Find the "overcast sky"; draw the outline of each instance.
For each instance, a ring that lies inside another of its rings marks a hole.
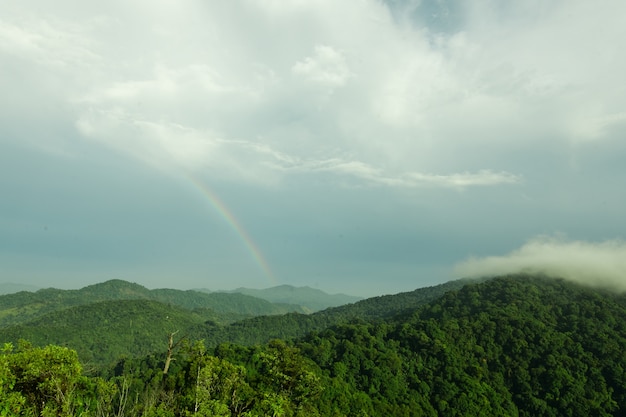
[[[480,275],[496,264],[498,272],[531,266],[537,254],[554,254],[554,259],[617,259],[625,256],[626,220],[626,2],[619,0],[537,0],[510,2],[491,0],[352,0],[164,1],[2,0],[0,19],[0,282],[26,283],[44,287],[75,288],[117,277],[151,287],[229,289],[241,286],[259,288],[288,284],[365,296],[410,290],[467,275]],[[624,262],[616,263],[617,276],[624,277]]]

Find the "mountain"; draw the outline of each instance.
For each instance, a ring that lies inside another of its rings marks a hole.
[[[209,294],[191,290],[187,291],[167,289],[150,290],[138,284],[119,280],[111,280],[105,282],[92,285],[76,290],[63,290],[51,288],[39,290],[33,293],[24,291],[0,296],[0,327],[27,322],[41,317],[49,313],[80,305],[86,305],[102,301],[125,300],[152,300],[188,309],[204,308],[213,310],[222,316],[220,321],[226,322],[257,315],[264,315],[283,314],[289,312],[307,312],[298,305],[274,304],[265,300],[241,294],[213,293]]]
[[[239,288],[233,291],[263,299],[275,303],[283,303],[300,305],[311,312],[319,311],[331,307],[335,307],[356,302],[363,299],[359,297],[343,294],[329,294],[323,291],[309,287],[296,287],[289,285],[281,285],[266,289],[259,289]]]
[[[291,312],[306,313],[307,311],[297,304],[275,303],[256,297],[244,294],[216,293],[203,293],[198,291],[190,290],[185,291],[166,289],[156,289],[151,291],[151,295],[157,300],[161,302],[170,303],[189,309],[200,308],[210,308],[218,312],[223,313],[244,316],[275,315],[283,314]]]
[[[339,379],[357,392],[349,395],[359,399],[359,411],[371,416],[394,415],[462,416],[469,415],[527,416],[623,416],[626,397],[626,297],[577,285],[566,281],[526,275],[516,275],[470,284],[457,291],[452,291],[418,309],[379,323],[353,323],[332,327],[322,332],[309,334],[298,345],[305,356],[314,360],[321,368],[321,373]],[[337,415],[351,415],[348,394],[332,394],[324,400],[329,404],[343,404],[344,409],[332,411]]]

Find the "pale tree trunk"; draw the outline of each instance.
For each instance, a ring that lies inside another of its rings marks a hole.
[[[174,350],[182,340],[182,337],[178,342],[174,343],[174,336],[179,332],[177,331],[169,334],[168,347],[167,354],[163,371],[163,374],[167,374],[172,360],[173,360],[173,354]]]

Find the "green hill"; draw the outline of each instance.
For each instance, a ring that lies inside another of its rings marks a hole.
[[[151,296],[156,300],[190,309],[199,308],[210,308],[220,313],[243,316],[275,315],[293,312],[304,313],[307,311],[297,304],[277,303],[271,302],[260,298],[249,295],[234,293],[205,293],[198,291],[191,290],[185,291],[166,289],[155,289],[150,292]]]
[[[453,291],[415,311],[378,324],[366,323],[342,325],[306,337],[299,345],[305,355],[315,360],[325,374],[341,379],[369,398],[362,408],[369,415],[442,415],[555,416],[624,415],[626,400],[626,302],[624,297],[575,285],[564,281],[520,275],[495,279],[483,283],[468,285],[457,291]],[[335,392],[327,401],[338,402]]]
[[[173,305],[188,309],[202,308],[213,310],[221,315],[220,321],[231,321],[257,315],[264,315],[283,314],[289,312],[306,312],[301,307],[294,305],[276,304],[257,298],[240,294],[213,293],[209,294],[197,291],[186,291],[167,289],[150,290],[140,285],[120,280],[112,280],[84,287],[78,290],[42,289],[35,292],[22,292],[0,296],[0,328],[5,326],[23,323],[42,317],[49,313],[76,306],[85,305],[103,301],[126,300],[151,300]]]

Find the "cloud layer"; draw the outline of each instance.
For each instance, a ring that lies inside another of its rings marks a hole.
[[[538,237],[528,242],[518,249],[506,255],[469,259],[456,266],[456,273],[463,277],[484,277],[523,272],[534,273],[540,273],[563,278],[579,283],[595,287],[601,287],[613,289],[620,291],[626,291],[626,242],[619,240],[614,240],[601,242],[569,241],[562,238],[546,237]]]
[[[612,23],[622,3],[609,1],[591,8],[585,1],[555,2],[535,8],[510,5],[497,8],[491,1],[462,6],[451,3],[434,15],[442,19],[452,9],[461,16],[454,30],[440,28],[435,21],[424,23],[410,6],[391,8],[375,0],[339,5],[329,2],[276,4],[272,2],[214,5],[193,1],[157,6],[135,1],[131,7],[113,2],[99,8],[77,7],[71,12],[43,7],[39,14],[14,4],[0,21],[0,51],[16,65],[30,68],[19,76],[30,99],[62,104],[66,119],[84,136],[159,165],[178,165],[199,170],[213,169],[221,176],[240,181],[275,182],[284,172],[273,158],[279,153],[311,165],[324,165],[339,152],[350,154],[332,172],[339,175],[351,167],[368,167],[366,175],[355,175],[366,183],[391,186],[416,184],[468,186],[513,183],[524,175],[499,158],[510,143],[529,143],[535,137],[586,141],[604,138],[614,126],[624,126],[620,78],[626,65],[616,41],[625,33]],[[377,175],[373,172],[389,172],[392,165],[396,174]],[[242,142],[253,144],[241,153]],[[65,0],[67,10],[77,5]]]

